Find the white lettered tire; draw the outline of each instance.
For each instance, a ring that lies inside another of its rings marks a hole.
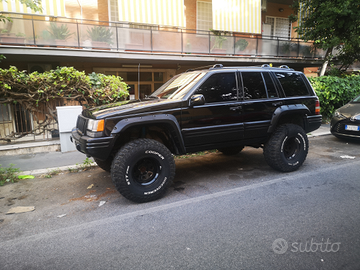
[[[304,130],[300,126],[293,124],[284,124],[277,128],[268,141],[265,145],[264,150],[264,156],[267,163],[273,168],[279,171],[285,172],[289,172],[297,170],[301,166],[305,160],[307,156],[308,152],[309,144],[307,136]]]
[[[167,147],[159,142],[151,139],[138,139],[128,143],[121,148],[116,155],[112,163],[111,172],[111,176],[117,190],[126,198],[132,201],[140,203],[152,201],[161,198],[165,193],[167,189],[171,184],[175,175],[175,164],[173,156]]]

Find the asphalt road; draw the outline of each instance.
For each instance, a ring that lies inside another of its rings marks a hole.
[[[215,152],[205,156],[176,161],[177,171],[174,185],[162,200],[145,204],[135,204],[128,201],[115,192],[108,174],[97,168],[88,171],[56,175],[50,179],[41,178],[0,187],[0,269],[308,269],[360,269],[360,183],[360,166],[359,143],[341,141],[329,135],[310,139],[310,151],[306,163],[295,173],[277,173],[265,164],[261,149],[247,148],[235,157],[226,157]],[[3,215],[11,206],[36,205],[36,211],[13,215]],[[106,203],[99,207],[100,200]]]

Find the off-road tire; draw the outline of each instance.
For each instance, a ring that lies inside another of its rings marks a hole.
[[[120,149],[114,158],[111,169],[111,176],[117,190],[126,198],[134,202],[142,203],[152,201],[161,198],[165,193],[167,189],[171,184],[175,175],[175,164],[173,156],[167,147],[159,142],[151,139],[137,139],[126,144]]]
[[[111,159],[105,160],[105,161],[94,158],[95,163],[102,169],[105,171],[110,172],[111,169],[112,161]]]
[[[244,148],[244,146],[237,146],[233,147],[223,148],[218,149],[222,154],[232,156],[230,155],[235,155],[242,151]]]
[[[305,160],[308,152],[309,145],[307,136],[304,130],[300,126],[293,124],[284,124],[277,128],[268,141],[264,147],[264,155],[265,159],[269,166],[279,171],[284,172],[289,172],[297,170],[301,166]]]

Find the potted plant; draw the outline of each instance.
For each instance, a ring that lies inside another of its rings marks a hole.
[[[218,53],[226,53],[226,49],[223,49],[223,43],[227,40],[226,36],[228,32],[224,31],[219,31],[211,29],[210,30],[213,34],[214,35],[213,40],[213,47],[211,48],[211,52]]]
[[[1,42],[6,43],[16,43],[16,38],[15,34],[11,33],[10,32],[10,31],[6,29],[2,29],[0,33],[1,38]]]
[[[238,51],[244,51],[248,45],[248,41],[245,39],[241,39],[243,38],[239,39],[240,40],[236,41],[235,46],[236,49],[237,47]]]
[[[49,37],[56,42],[57,45],[63,45],[61,46],[67,45],[67,44],[66,40],[71,37],[74,33],[69,30],[67,25],[66,24],[62,24],[59,26],[58,24],[54,23],[50,23],[50,25],[47,31],[49,33]]]
[[[105,27],[101,26],[93,26],[93,27],[89,29],[88,27],[87,32],[87,37],[91,39],[92,43],[92,46],[98,48],[109,48],[112,43],[112,39],[113,33],[110,28]]]

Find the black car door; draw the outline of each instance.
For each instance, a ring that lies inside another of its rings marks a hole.
[[[216,147],[224,143],[228,143],[232,141],[240,140],[243,136],[244,129],[240,116],[238,94],[238,78],[235,72],[224,71],[212,74],[201,84],[193,94],[202,94],[205,99],[205,104],[192,106],[183,109],[182,116],[182,132],[186,148],[190,151],[195,151],[199,149],[203,149],[205,145],[209,146],[213,145]]]
[[[241,90],[243,101],[241,105],[242,107],[242,117],[244,124],[244,138],[249,139],[258,138],[267,136],[267,131],[273,114],[277,107],[282,105],[282,103],[278,96],[273,80],[268,72],[252,71],[247,72],[242,71],[240,74],[241,84]]]

